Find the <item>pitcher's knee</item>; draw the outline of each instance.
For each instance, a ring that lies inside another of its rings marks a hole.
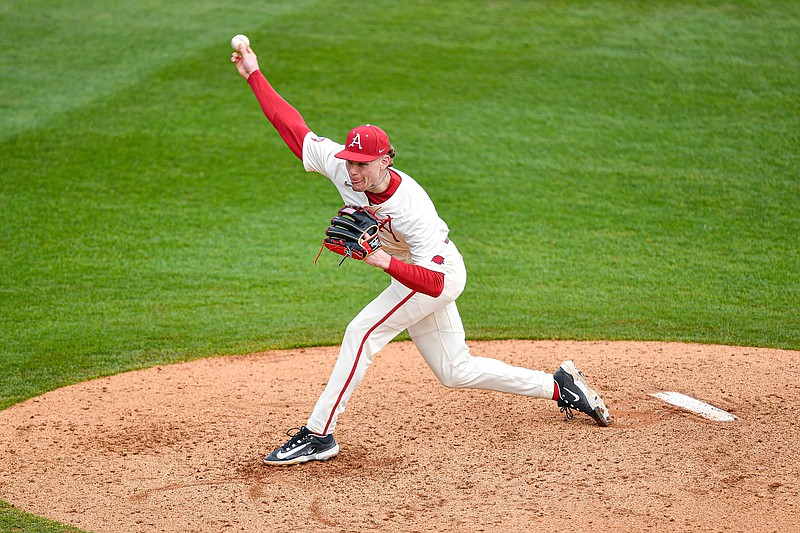
[[[343,342],[350,340],[355,342],[359,342],[364,339],[372,326],[367,322],[356,318],[349,323],[345,330]]]
[[[444,376],[439,376],[439,380],[442,385],[448,388],[460,388],[460,381],[454,378],[456,377],[449,375]]]
[[[472,381],[472,376],[466,372],[459,366],[450,364],[436,372],[435,373],[442,385],[448,388],[462,388],[469,387]]]

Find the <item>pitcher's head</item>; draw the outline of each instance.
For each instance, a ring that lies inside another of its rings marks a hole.
[[[336,153],[335,157],[345,160],[352,187],[355,192],[382,192],[388,184],[389,177],[388,168],[392,165],[395,154],[387,135],[381,128],[370,124],[366,124],[352,129],[348,134],[344,150]]]

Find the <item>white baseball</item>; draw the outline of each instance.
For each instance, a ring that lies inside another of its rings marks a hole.
[[[241,34],[239,34],[234,36],[231,40],[231,45],[234,50],[238,52],[242,46],[250,46],[250,41],[248,37]]]

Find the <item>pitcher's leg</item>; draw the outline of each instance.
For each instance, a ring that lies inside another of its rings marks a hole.
[[[346,404],[354,390],[361,382],[376,353],[407,327],[409,321],[413,319],[415,306],[412,299],[417,293],[393,282],[388,288],[362,310],[349,324],[344,335],[338,357],[326,387],[318,400],[306,425],[313,433],[324,435],[332,433],[339,415],[344,411]]]
[[[439,380],[448,387],[485,389],[540,398],[553,399],[554,385],[553,375],[543,371],[514,366],[496,359],[472,356],[466,343],[464,330],[455,301],[435,312],[408,328],[412,339],[425,360]]]

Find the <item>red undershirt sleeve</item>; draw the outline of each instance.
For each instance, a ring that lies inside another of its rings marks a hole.
[[[444,274],[440,272],[434,271],[418,265],[413,265],[405,263],[392,257],[389,266],[386,270],[387,273],[405,286],[411,289],[433,297],[438,297],[442,293],[444,286]]]
[[[302,160],[302,153],[303,141],[306,135],[310,130],[299,112],[278,94],[258,69],[249,75],[247,79],[267,119],[271,122],[287,145],[296,156]]]

